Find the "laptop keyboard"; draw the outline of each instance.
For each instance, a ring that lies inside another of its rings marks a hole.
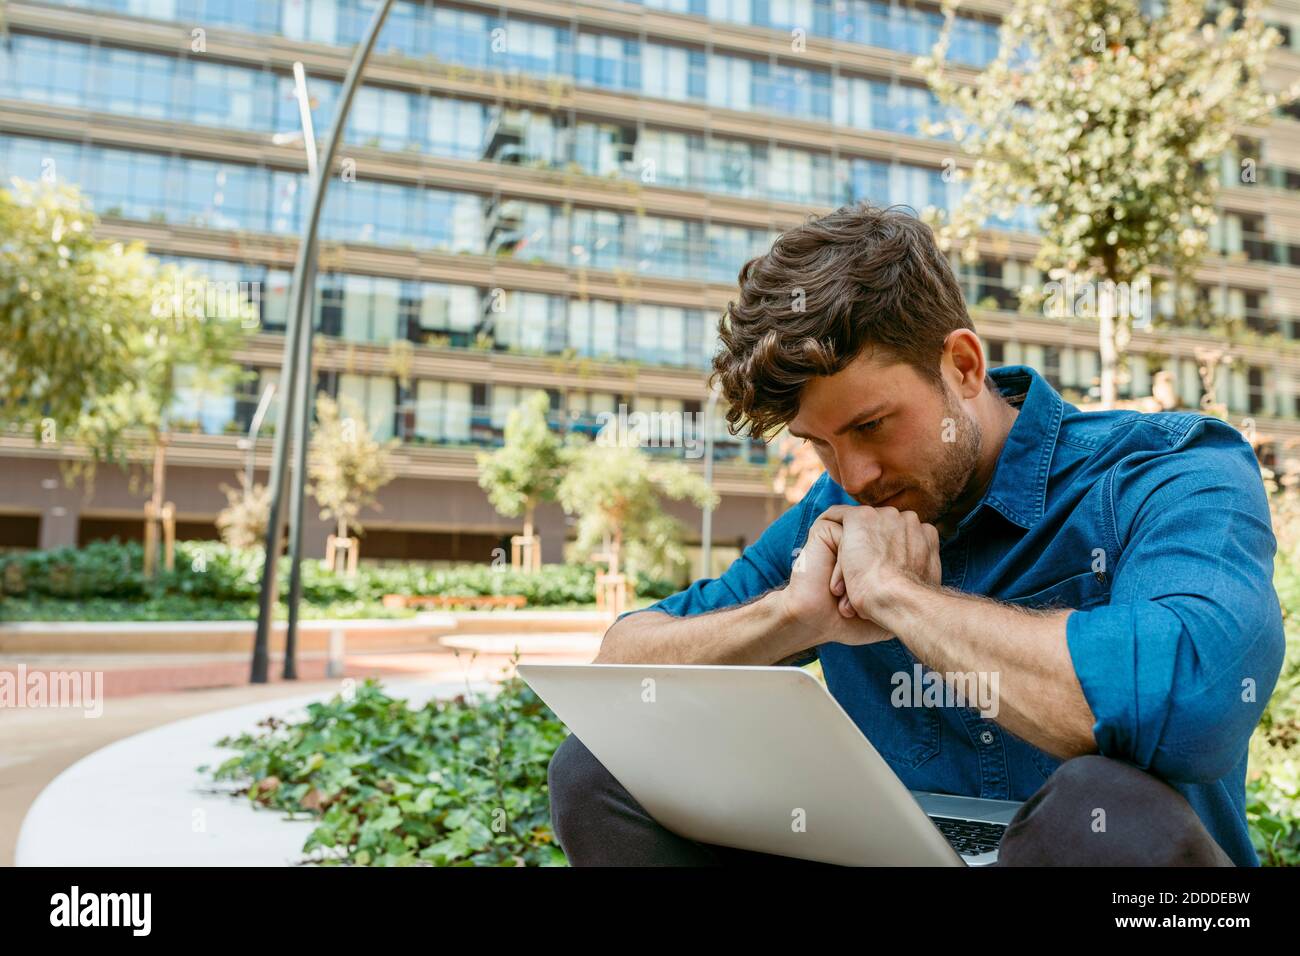
[[[1006,828],[1006,824],[1001,824],[936,816],[930,816],[931,819],[951,846],[961,855],[969,856],[982,854],[996,849]]]

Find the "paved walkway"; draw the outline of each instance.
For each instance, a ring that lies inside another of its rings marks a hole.
[[[189,689],[241,686],[249,682],[250,655],[246,653],[145,653],[90,653],[0,654],[0,672],[29,675],[42,671],[47,677],[70,672],[101,672],[105,699]],[[348,653],[342,676],[357,678],[394,676],[415,673],[459,673],[470,656],[508,659],[517,647],[526,658],[541,656],[548,660],[591,661],[599,649],[601,636],[589,633],[560,633],[526,634],[499,633],[455,635],[442,638],[441,645],[417,650]],[[324,680],[327,674],[327,652],[307,651],[296,654],[299,681]],[[272,653],[269,675],[273,681],[280,680],[283,656]]]
[[[303,859],[302,845],[316,823],[310,817],[291,821],[282,811],[262,810],[215,788],[208,776],[197,771],[199,764],[216,764],[234,752],[213,745],[224,736],[255,728],[258,721],[271,714],[289,720],[303,717],[305,703],[336,695],[339,686],[333,681],[308,693],[216,710],[129,736],[94,751],[65,770],[42,790],[24,818],[12,859],[19,866],[94,866],[117,865],[190,866],[289,866]],[[432,682],[408,680],[390,683],[388,691],[418,707],[432,696],[450,697],[471,687],[486,690],[492,682]]]
[[[57,708],[0,710],[0,865],[13,865],[15,844],[21,822],[39,793],[62,771],[87,755],[115,741],[171,721],[252,702],[271,701],[286,696],[282,683],[162,694],[139,695],[112,703],[99,719],[86,719],[80,710]],[[317,689],[322,693],[338,687],[337,681],[303,685],[295,690]]]

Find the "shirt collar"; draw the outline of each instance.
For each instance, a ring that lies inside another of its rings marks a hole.
[[[958,531],[964,530],[984,506],[992,508],[1020,527],[1029,531],[1044,513],[1049,470],[1066,404],[1049,382],[1030,366],[1014,365],[990,370],[989,374],[1004,396],[1025,395],[1019,413],[1008,434],[997,461],[992,479],[980,503],[958,523]]]

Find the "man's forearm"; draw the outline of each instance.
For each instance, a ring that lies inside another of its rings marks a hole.
[[[628,616],[607,630],[594,663],[717,664],[734,665],[770,665],[790,660],[806,649],[798,632],[784,616],[778,591],[770,591],[749,603],[707,613],[677,617],[663,612],[647,611]]]
[[[1095,720],[1075,673],[1066,640],[1066,621],[1071,611],[1029,611],[984,597],[918,584],[901,589],[881,608],[880,623],[893,631],[921,662],[938,673],[997,673],[998,701],[997,722],[1017,736],[1057,757],[1066,758],[1098,750],[1091,730]]]

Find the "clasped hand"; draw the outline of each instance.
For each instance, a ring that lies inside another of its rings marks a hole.
[[[795,557],[790,582],[784,592],[787,619],[813,644],[831,641],[848,644],[870,644],[895,636],[881,622],[889,618],[889,610],[904,589],[921,585],[939,587],[942,581],[939,535],[935,526],[921,522],[915,511],[900,512],[892,507],[836,505],[824,511],[811,528],[804,546]]]

